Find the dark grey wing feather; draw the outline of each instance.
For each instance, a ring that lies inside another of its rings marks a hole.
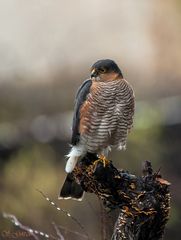
[[[77,183],[76,182],[72,173],[68,173],[70,174],[67,174],[67,176],[63,185],[60,192],[59,199],[73,198],[73,199],[77,200],[81,200],[83,196],[84,191],[83,190],[81,186]]]
[[[89,80],[85,80],[78,90],[76,95],[75,102],[74,112],[72,128],[72,138],[71,143],[72,145],[76,145],[79,141],[80,134],[79,132],[80,114],[80,108],[86,99],[86,98],[90,91],[90,88],[92,84],[92,80],[88,79]]]

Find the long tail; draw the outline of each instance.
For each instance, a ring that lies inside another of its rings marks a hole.
[[[70,153],[67,155],[68,159],[66,164],[65,171],[68,173],[64,183],[62,187],[60,192],[59,199],[67,199],[71,198],[77,200],[82,200],[84,191],[83,190],[81,186],[77,183],[75,181],[72,172],[77,163],[78,159],[86,155],[86,151],[84,146],[79,144],[80,145],[73,146],[71,149]]]
[[[73,173],[68,173],[64,183],[63,184],[63,185],[60,191],[59,198],[60,199],[72,199],[80,201],[83,199],[83,194],[84,192],[81,186],[77,183],[76,183],[72,174]]]
[[[84,146],[80,145],[76,145],[78,146],[73,146],[70,152],[67,156],[68,158],[66,165],[65,170],[67,173],[71,173],[73,170],[75,166],[76,165],[79,158],[84,156],[86,153]]]

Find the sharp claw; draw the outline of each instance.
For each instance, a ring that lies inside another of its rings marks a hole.
[[[106,165],[108,165],[110,161],[103,155],[99,155],[99,159],[94,162],[95,169],[97,166],[98,162],[102,162],[104,167],[106,167]]]

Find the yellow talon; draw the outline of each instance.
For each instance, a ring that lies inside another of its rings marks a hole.
[[[107,166],[110,162],[105,156],[101,154],[100,156],[99,154],[99,158],[100,159],[96,160],[102,162],[104,167],[106,167],[106,164]]]
[[[101,154],[101,155],[98,156],[99,158],[93,162],[94,171],[97,167],[97,165],[99,162],[103,162],[102,163],[105,168],[107,164],[108,165],[110,162],[105,156]]]

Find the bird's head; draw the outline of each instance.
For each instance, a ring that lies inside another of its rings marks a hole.
[[[112,81],[117,79],[118,78],[123,78],[121,71],[116,63],[112,60],[108,59],[103,59],[105,60],[100,60],[93,64],[91,68],[91,79],[97,81]]]

